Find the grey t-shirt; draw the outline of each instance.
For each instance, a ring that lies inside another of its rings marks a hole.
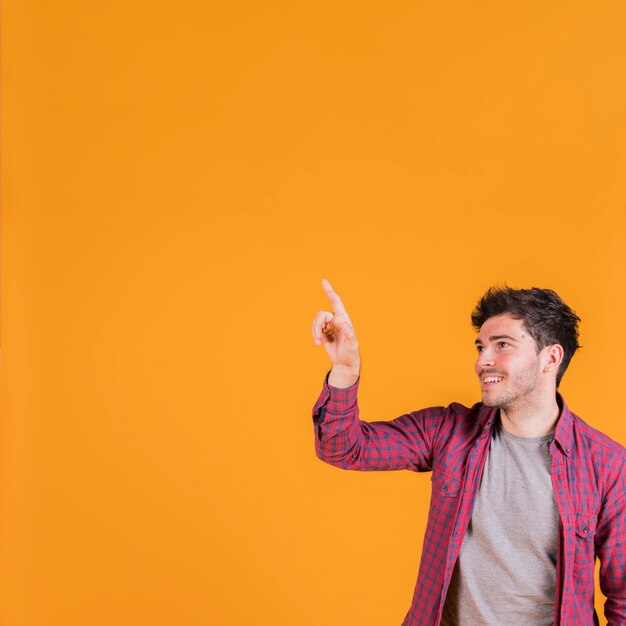
[[[441,626],[553,626],[558,545],[559,516],[550,475],[551,455],[548,447],[555,434],[528,439],[506,432],[499,421],[494,426],[491,442],[474,508],[453,573],[443,610]]]

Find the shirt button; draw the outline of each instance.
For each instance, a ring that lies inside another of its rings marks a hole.
[[[568,455],[570,453],[570,449],[568,447],[567,449],[566,447],[565,451]]]
[[[444,485],[442,489],[445,493],[446,491],[447,493],[448,489],[447,485]]]
[[[584,534],[585,533],[588,533],[589,531],[589,529],[586,525],[583,529]]]

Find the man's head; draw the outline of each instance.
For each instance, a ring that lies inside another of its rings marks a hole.
[[[476,371],[482,381],[484,396],[495,395],[497,387],[505,388],[497,382],[485,384],[483,378],[488,374],[506,374],[502,369],[511,367],[510,377],[513,384],[515,376],[519,394],[532,391],[533,379],[541,373],[546,375],[536,381],[546,385],[546,379],[552,377],[557,388],[573,355],[578,348],[578,323],[580,319],[560,298],[554,291],[535,288],[518,290],[506,287],[491,287],[479,301],[471,317],[473,326],[479,333]],[[514,392],[509,384],[508,397]],[[499,339],[503,335],[507,335],[510,339]]]

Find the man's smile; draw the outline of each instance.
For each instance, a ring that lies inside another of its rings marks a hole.
[[[489,375],[485,375],[480,378],[483,385],[493,385],[498,383],[502,381],[504,377],[503,376]]]
[[[480,382],[484,385],[495,385],[502,381],[504,377],[499,375],[493,374],[483,374],[480,378]]]

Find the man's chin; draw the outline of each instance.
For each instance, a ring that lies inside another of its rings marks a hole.
[[[501,394],[498,396],[490,396],[490,394],[482,394],[482,403],[485,407],[492,408],[502,409],[508,411],[515,400],[515,398],[507,394]]]
[[[482,397],[482,402],[484,406],[491,408],[502,408],[502,399],[500,399],[483,394]]]

